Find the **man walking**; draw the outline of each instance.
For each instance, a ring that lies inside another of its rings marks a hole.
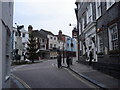
[[[90,51],[89,56],[90,60],[89,58],[89,66],[91,66],[93,57],[92,51]]]
[[[66,61],[68,69],[70,66],[70,59],[68,55],[67,56]]]
[[[61,66],[61,60],[62,62],[61,58],[61,54],[62,53],[58,52],[57,60],[58,68],[61,68],[62,64]]]

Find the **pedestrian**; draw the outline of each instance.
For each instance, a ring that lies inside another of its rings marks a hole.
[[[67,66],[69,69],[70,65],[70,59],[68,55],[66,59]]]
[[[89,66],[91,66],[93,57],[93,55],[92,51],[90,51],[89,56]]]
[[[72,57],[69,57],[70,61],[70,65],[73,65],[73,62]]]
[[[61,58],[62,60],[60,52],[58,52],[57,60],[58,68],[61,68],[62,67],[61,62],[62,61]]]

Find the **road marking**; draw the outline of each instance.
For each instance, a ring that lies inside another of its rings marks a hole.
[[[93,90],[98,90],[99,87],[98,87],[90,82],[79,76],[66,68],[63,68],[66,70],[77,79],[79,80],[91,88],[95,89]]]
[[[45,67],[38,67],[32,68],[34,67],[30,68],[22,69],[15,70],[18,71],[23,71],[29,70],[33,70],[37,69],[35,70],[39,69],[43,69],[50,68],[52,66],[47,66]]]
[[[12,78],[13,77],[21,83],[26,89],[31,90],[32,90],[30,86],[23,81],[23,80],[19,78],[15,75],[12,74]]]
[[[57,64],[56,63],[52,63],[53,68],[54,67],[57,67]]]
[[[28,65],[20,65],[22,66],[17,66],[13,68],[11,68],[11,72],[16,71],[16,70],[24,67]]]

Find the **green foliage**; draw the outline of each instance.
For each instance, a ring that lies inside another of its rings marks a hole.
[[[30,35],[27,45],[28,45],[27,51],[26,55],[27,53],[27,59],[31,60],[32,62],[33,64],[34,62],[34,60],[37,59],[38,56],[37,51],[38,49],[36,47],[37,44],[35,39],[34,36]]]

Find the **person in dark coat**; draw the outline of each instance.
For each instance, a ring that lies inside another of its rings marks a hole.
[[[69,57],[70,61],[70,65],[73,65],[73,62],[72,57]]]
[[[66,59],[67,66],[69,69],[70,65],[70,59],[68,55]]]
[[[90,60],[89,58],[89,66],[91,66],[93,57],[93,55],[92,51],[90,51],[89,56]]]
[[[62,58],[60,53],[58,53],[57,60],[58,68],[61,68],[62,67],[61,62],[62,62]]]

